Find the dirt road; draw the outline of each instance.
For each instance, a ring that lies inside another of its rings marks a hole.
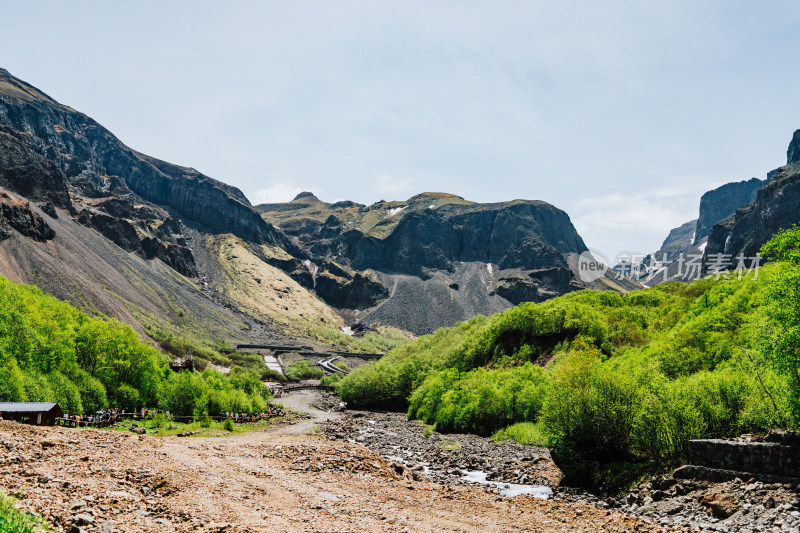
[[[358,445],[331,441],[315,435],[266,432],[214,438],[190,438],[139,436],[129,433],[88,429],[40,428],[0,421],[0,488],[18,497],[22,507],[41,514],[59,531],[146,532],[193,531],[265,532],[422,531],[504,531],[659,531],[648,522],[612,513],[591,506],[549,502],[526,496],[503,498],[477,487],[456,487],[412,480],[409,470]]]

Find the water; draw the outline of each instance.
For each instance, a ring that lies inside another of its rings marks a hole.
[[[548,487],[540,485],[525,485],[487,480],[487,473],[482,471],[470,471],[464,470],[461,479],[470,482],[484,485],[497,487],[501,495],[505,497],[512,497],[524,494],[527,494],[537,498],[548,499],[552,494],[552,490]]]

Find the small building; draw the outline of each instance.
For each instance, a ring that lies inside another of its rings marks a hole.
[[[14,420],[21,423],[36,425],[45,425],[50,426],[55,424],[56,418],[63,417],[63,412],[56,402],[0,402],[0,417],[4,420]]]

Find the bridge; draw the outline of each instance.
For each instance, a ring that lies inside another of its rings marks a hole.
[[[297,353],[302,356],[311,356],[324,358],[328,358],[336,356],[343,357],[352,357],[368,359],[381,359],[386,353],[364,353],[332,350],[326,351],[315,351],[312,347],[306,346],[301,346],[277,344],[237,344],[237,350],[256,349],[270,350],[277,354],[286,353]]]
[[[284,392],[288,392],[300,390],[323,390],[332,392],[336,389],[333,385],[311,384],[297,384],[295,385],[287,385],[283,388]]]

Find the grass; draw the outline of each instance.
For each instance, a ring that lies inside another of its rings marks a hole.
[[[451,439],[443,438],[438,442],[438,447],[444,450],[456,451],[460,449],[460,442],[456,439]]]
[[[522,422],[508,426],[496,432],[491,436],[493,440],[499,442],[510,439],[521,444],[548,447],[550,443],[543,431],[540,423]]]
[[[376,332],[368,332],[362,337],[358,337],[346,335],[336,328],[321,326],[314,326],[309,332],[310,336],[319,341],[339,347],[346,348],[351,351],[365,353],[384,353],[408,343],[413,339],[409,334],[393,327],[379,326]]]
[[[0,532],[5,533],[32,533],[40,531],[47,531],[41,518],[37,517],[15,507],[15,500],[0,491]]]
[[[193,432],[198,431],[193,437],[218,437],[259,431],[274,425],[278,419],[293,419],[297,414],[284,411],[286,414],[282,417],[262,420],[254,423],[236,424],[229,419],[221,420],[216,420],[208,418],[200,419],[190,422],[178,422],[158,415],[141,423],[137,421],[137,425],[146,429],[148,435],[159,437],[175,436],[186,431]],[[130,423],[117,425],[110,430],[125,432],[129,431]],[[0,527],[0,532],[5,532]]]

